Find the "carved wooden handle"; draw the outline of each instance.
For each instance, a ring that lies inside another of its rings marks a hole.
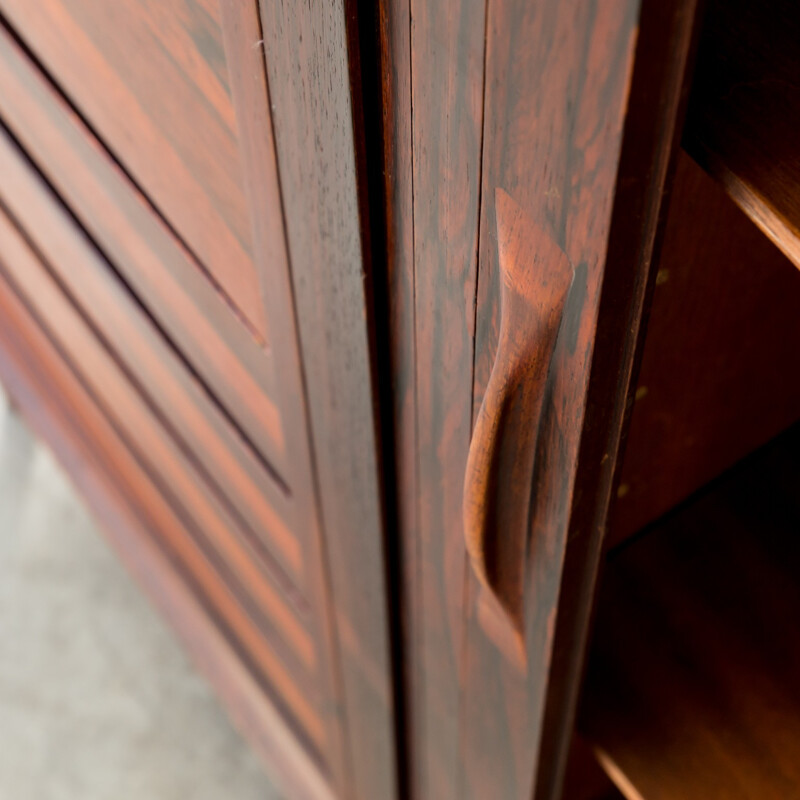
[[[532,222],[507,192],[497,190],[495,201],[500,275],[502,282],[500,301],[500,331],[495,361],[474,428],[467,463],[463,503],[465,543],[476,576],[508,616],[517,635],[523,635],[524,576],[533,488],[533,472],[539,427],[547,378],[563,313],[574,272],[568,257],[548,234]]]

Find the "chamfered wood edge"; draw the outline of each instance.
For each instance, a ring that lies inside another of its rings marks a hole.
[[[634,379],[641,357],[657,259],[666,213],[666,202],[688,98],[689,78],[697,43],[697,22],[703,0],[643,0],[617,180],[603,289],[600,302],[584,424],[580,447],[548,681],[535,794],[536,800],[558,800],[561,795],[583,672],[611,494],[621,463],[621,446],[629,419]]]
[[[769,196],[758,186],[744,179],[722,158],[701,142],[699,138],[688,136],[685,143],[688,151],[694,160],[713,178],[721,185],[727,194],[734,202],[759,229],[796,267],[800,270],[800,226],[780,212]]]
[[[594,747],[593,751],[596,759],[601,768],[612,782],[615,788],[628,800],[645,800],[611,756],[606,751],[599,747]]]
[[[91,442],[84,438],[69,407],[63,404],[46,377],[37,367],[37,355],[25,342],[24,332],[10,328],[5,320],[0,320],[0,378],[13,402],[37,435],[47,443],[96,518],[109,541],[139,584],[176,632],[197,666],[217,692],[238,728],[282,784],[300,800],[332,799],[333,795],[325,778],[310,756],[304,750],[224,635],[216,627],[199,600],[185,583],[165,552],[154,542],[135,500],[121,483],[114,481]]]
[[[800,27],[800,16],[793,1],[755,3],[745,0],[710,1],[704,16],[698,51],[697,65],[683,138],[684,146],[701,167],[717,180],[735,203],[796,267],[800,268],[800,192],[797,187],[798,155],[795,118],[800,108],[796,38]]]

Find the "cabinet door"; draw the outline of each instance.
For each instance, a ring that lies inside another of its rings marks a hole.
[[[449,3],[385,0],[382,7],[387,144],[387,195],[393,305],[392,334],[397,375],[395,402],[401,528],[405,554],[410,749],[415,797],[529,800],[533,796],[562,573],[617,178],[639,11],[638,0],[604,2],[500,0]]]
[[[347,798],[394,797],[397,779],[384,543],[356,161],[355,117],[344,3],[287,4],[272,0],[47,0],[35,3],[0,0],[0,158],[6,180],[0,187],[4,225],[0,256],[4,295],[30,337],[48,341],[32,350],[43,381],[29,392],[56,391],[54,373],[63,371],[78,401],[58,413],[81,421],[91,451],[108,453],[111,434],[95,435],[85,423],[94,413],[115,432],[112,463],[136,463],[125,471],[103,466],[146,519],[153,507],[164,513],[147,531],[172,561],[234,653],[213,675],[224,691],[246,671],[284,728],[261,730],[257,711],[243,715],[258,744],[280,761],[284,732],[315,770],[313,785]],[[19,371],[4,373],[14,392],[26,360],[7,325],[2,344]]]

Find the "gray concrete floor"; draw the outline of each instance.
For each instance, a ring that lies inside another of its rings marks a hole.
[[[0,393],[0,800],[275,800],[281,796],[270,784],[255,756],[232,728],[204,680],[194,672],[183,651],[107,545],[51,454],[34,440]]]

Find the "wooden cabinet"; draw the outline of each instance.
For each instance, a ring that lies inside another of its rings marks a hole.
[[[756,17],[751,0],[710,8],[696,69],[694,56],[701,26],[695,0],[569,0],[460,2],[286,3],[279,0],[0,0],[0,377],[22,410],[60,456],[122,554],[214,683],[232,715],[294,798],[558,800],[562,792],[604,548],[634,533],[797,418],[800,385],[783,367],[795,351],[796,243],[794,153],[780,102],[794,99],[795,56],[764,55],[768,33],[736,22]],[[604,767],[640,774],[648,767],[590,697],[603,678],[591,670],[583,733],[605,754]],[[617,665],[607,637],[641,647],[622,618],[598,628],[598,652]],[[622,691],[618,700],[630,730],[646,725]],[[652,564],[645,551],[629,568],[647,575]],[[635,402],[628,456],[619,447]],[[775,2],[789,32],[799,15]],[[686,146],[700,166],[679,152],[687,106]],[[786,158],[792,167],[779,182],[769,177]],[[610,590],[624,593],[624,580],[611,569]],[[745,319],[759,323],[733,346]],[[754,259],[763,267],[756,282],[747,277]],[[665,571],[676,558],[664,545]]]
[[[297,796],[391,797],[396,780],[391,660],[374,410],[345,27],[335,8],[297,10],[252,2],[103,2],[3,3],[0,42],[0,204],[0,266],[4,307],[3,378],[24,411],[67,462],[74,477],[106,519],[109,529],[260,749],[283,771]]]

